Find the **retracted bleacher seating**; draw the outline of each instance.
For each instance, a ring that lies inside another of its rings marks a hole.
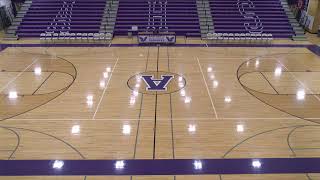
[[[290,38],[295,35],[294,31],[282,6],[280,0],[209,0],[214,24],[214,29],[216,33],[265,33],[272,34],[274,38]]]
[[[48,32],[57,33],[65,32],[74,33],[98,33],[100,29],[100,26],[106,4],[106,0],[41,0],[33,0],[31,5],[29,9],[18,28],[17,33],[18,37],[40,37],[40,34]]]
[[[132,26],[137,26],[139,32],[152,31],[153,28],[163,30],[161,31],[175,32],[177,36],[191,36],[200,37],[200,29],[198,17],[197,10],[196,0],[162,0],[164,1],[158,0],[157,2],[150,0],[119,0],[119,5],[117,18],[114,35],[127,35],[130,30]]]

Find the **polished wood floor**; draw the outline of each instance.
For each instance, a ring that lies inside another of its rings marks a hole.
[[[0,53],[0,159],[129,159],[242,158],[320,157],[320,58],[305,48],[216,48],[172,47],[66,48],[43,48],[8,48]],[[87,180],[113,179],[118,180],[175,179],[193,180],[197,179],[224,180],[257,180],[264,179],[295,180],[320,179],[320,174],[289,174],[271,175],[220,175],[197,176],[86,177]],[[144,93],[143,81],[128,81],[143,72],[157,72],[178,74],[184,79],[183,88],[179,88],[179,80],[172,81],[169,89],[176,89],[163,94]],[[85,177],[0,177],[1,180],[39,179],[44,180],[79,180]]]

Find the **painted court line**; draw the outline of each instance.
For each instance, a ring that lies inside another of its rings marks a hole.
[[[304,88],[305,89],[313,94],[317,94],[315,93],[302,82],[286,67],[283,63],[276,59],[276,61],[282,65],[291,75],[294,79],[300,83]],[[312,95],[319,101],[320,101],[320,98],[316,95]]]
[[[218,115],[212,99],[210,91],[204,75],[200,62],[198,57],[196,58],[201,72],[203,79],[204,82],[209,96],[211,103],[213,109],[215,114],[216,119],[218,119]]]
[[[204,60],[220,59],[232,59],[230,60],[234,59],[245,58],[243,59],[247,58],[251,59],[253,57],[257,57],[255,56],[251,55],[253,56],[232,56],[226,57],[220,56],[222,57],[217,56],[208,58],[209,57],[199,57],[198,55],[198,58],[200,58]],[[186,57],[185,57],[173,57],[169,59],[176,59],[180,60],[178,59],[185,60],[186,58]],[[158,58],[161,59],[167,59],[165,58]],[[188,58],[190,57],[187,57],[187,59]]]
[[[25,121],[23,120],[30,121],[41,121],[45,120],[50,121],[83,121],[92,120],[89,118],[67,118],[63,119],[59,118],[53,118],[47,119],[43,118],[29,119],[15,119],[13,118],[9,120],[12,121]],[[222,120],[241,120],[245,121],[246,120],[302,120],[299,118],[289,118],[291,117],[285,118],[287,117],[281,118],[237,118],[222,118],[220,117],[217,119]],[[99,121],[135,121],[139,120],[144,121],[150,120],[154,121],[154,119],[148,118],[137,119],[133,118],[121,118],[123,119],[115,118],[99,118],[94,120]],[[173,118],[173,120],[178,121],[186,121],[205,120],[210,120],[213,118],[209,117],[207,118]],[[320,120],[320,118],[307,118],[305,119],[312,120]],[[166,121],[169,119],[163,118],[156,119],[160,121],[162,120]]]
[[[118,57],[115,64],[114,65],[114,66],[111,72],[110,76],[106,85],[106,87],[105,87],[100,99],[95,112],[92,118],[93,119],[95,119],[95,117],[99,109],[99,108],[104,96],[107,89],[110,81],[112,77],[114,70],[116,67],[119,60],[119,57]]]
[[[39,60],[37,59],[36,59],[22,71],[13,79],[6,84],[0,91],[0,93],[5,89],[13,82],[19,77],[29,68],[37,61]]]

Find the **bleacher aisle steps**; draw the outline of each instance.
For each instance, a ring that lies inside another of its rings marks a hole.
[[[214,27],[212,18],[210,5],[208,0],[197,0],[197,8],[199,20],[201,33],[201,38],[203,39],[207,38],[207,34],[209,33],[213,33],[214,31]]]
[[[109,33],[113,34],[116,21],[119,4],[119,0],[109,0],[108,2],[107,0],[106,6],[104,12],[103,18],[101,22],[100,31],[100,33]]]
[[[296,41],[307,41],[307,39],[306,37],[303,29],[298,22],[294,16],[288,5],[287,0],[281,0],[281,3],[285,12],[288,17],[289,21],[291,24],[295,33],[296,34],[292,36],[292,39]]]
[[[16,30],[17,31],[19,26],[23,19],[30,7],[32,3],[32,0],[26,0],[23,5],[22,5],[20,10],[17,14],[17,15],[14,19],[11,25],[7,30],[5,34],[4,40],[17,40],[18,38],[16,34]]]

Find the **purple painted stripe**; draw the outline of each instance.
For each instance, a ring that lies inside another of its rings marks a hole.
[[[205,46],[212,47],[275,47],[294,48],[307,48],[312,52],[317,55],[320,56],[320,47],[316,45],[295,44],[206,44],[176,44],[174,45],[170,45],[168,46],[179,47],[207,47]],[[108,47],[108,44],[0,44],[0,51],[1,51],[8,47]],[[149,45],[129,44],[111,44],[111,47],[130,47],[147,46],[151,46]]]
[[[316,45],[311,45],[307,47],[310,51],[319,56],[320,56],[320,47]]]
[[[1,44],[0,45],[0,52],[4,50],[9,46]]]
[[[0,161],[0,176],[65,176],[72,175],[76,176],[93,175],[183,175],[206,174],[254,174],[303,173],[320,173],[320,158],[266,158],[262,159],[211,159],[195,160],[191,159],[167,160],[123,160],[121,164],[121,160],[64,160],[62,168],[53,168],[55,161],[51,160],[4,160]],[[253,167],[253,161],[257,161],[262,165],[259,167]],[[118,168],[116,168],[116,164],[118,164]]]
[[[315,45],[295,44],[206,44],[176,44],[170,46],[181,47],[207,47],[205,46],[212,47],[278,47],[297,48],[307,48],[310,46],[315,46],[316,49],[318,47]],[[89,43],[91,44],[1,44],[2,46],[11,47],[101,47],[108,46],[108,44],[95,44]],[[139,44],[112,44],[111,47],[133,47],[140,46]],[[148,45],[147,45],[145,46],[150,46]]]

